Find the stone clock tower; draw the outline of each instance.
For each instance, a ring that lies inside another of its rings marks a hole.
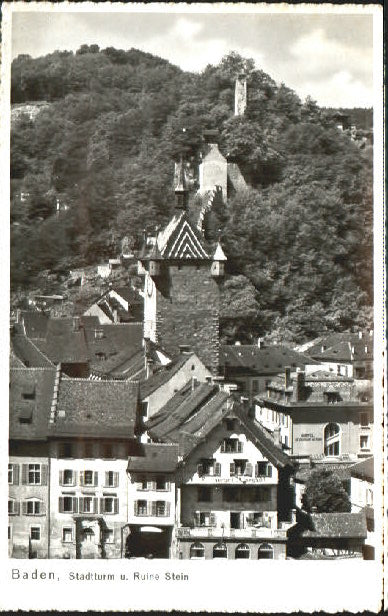
[[[224,277],[225,256],[219,243],[213,256],[210,256],[201,233],[189,220],[187,209],[187,193],[184,166],[181,161],[177,170],[177,184],[175,190],[175,213],[166,227],[153,238],[143,250],[140,260],[145,276],[144,337],[158,343],[169,353],[174,354],[179,352],[179,346],[183,345],[191,347],[213,374],[217,374],[219,362],[219,293]]]

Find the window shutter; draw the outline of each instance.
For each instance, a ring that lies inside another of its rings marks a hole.
[[[157,510],[156,506],[156,502],[155,501],[151,503],[151,514],[152,516],[156,516]]]
[[[64,473],[63,471],[59,471],[59,485],[63,486],[64,484]]]
[[[151,488],[152,490],[156,490],[156,481],[152,481],[151,484]]]
[[[14,464],[13,467],[13,485],[18,485],[19,483],[19,466],[18,464]]]
[[[138,501],[134,501],[134,515],[137,516],[138,514]]]
[[[73,471],[72,474],[73,474],[73,478],[72,485],[77,485],[77,471]]]
[[[167,480],[165,486],[166,491],[170,491],[171,489],[171,483],[168,481]]]
[[[216,476],[220,476],[221,474],[221,464],[219,463],[215,463],[214,470],[215,477]]]
[[[97,486],[98,484],[98,473],[96,470],[94,473],[94,486]]]
[[[46,508],[44,500],[43,502],[42,500],[39,504],[40,513],[41,515],[45,515],[46,513]]]
[[[243,443],[239,441],[238,440],[237,449],[238,453],[242,453],[243,449]]]
[[[109,485],[109,473],[107,470],[105,473],[105,487],[108,487]]]
[[[195,512],[194,517],[194,524],[196,527],[200,526],[200,512]]]
[[[114,513],[117,514],[119,513],[119,500],[120,499],[116,498],[114,500]]]
[[[98,512],[98,499],[99,498],[95,497],[93,499],[93,513],[97,514]]]
[[[73,497],[73,505],[72,510],[73,508],[73,513],[77,513],[78,511],[78,499],[75,497]]]
[[[170,502],[166,502],[166,516],[169,516],[170,514]]]
[[[230,476],[234,476],[235,474],[235,463],[230,463]]]
[[[267,466],[267,475],[268,477],[272,477],[272,465],[269,463]]]
[[[26,485],[27,483],[28,469],[28,465],[26,464],[22,464],[22,484]]]
[[[226,443],[225,445],[225,441],[226,440],[222,441],[221,446],[221,452],[224,453],[225,453]]]
[[[18,501],[14,501],[14,514],[16,515],[20,515],[20,502]]]
[[[81,486],[84,486],[84,471],[80,471],[79,478],[79,482]]]
[[[84,512],[84,497],[79,497],[79,512],[82,513]]]
[[[28,502],[24,501],[22,503],[22,513],[23,515],[27,515],[27,503]]]
[[[211,513],[210,516],[210,525],[211,527],[215,527],[216,525],[216,517],[214,513]]]
[[[41,464],[41,485],[47,485],[47,465],[43,464],[42,466]]]
[[[101,514],[105,513],[104,500],[103,498],[100,498],[100,512]]]
[[[199,477],[203,476],[203,466],[202,464],[198,464],[197,467],[197,472]]]
[[[119,486],[119,474],[120,473],[116,472],[114,474],[114,486],[117,487]]]
[[[245,472],[244,474],[251,477],[252,475],[252,464],[248,462],[246,465]]]
[[[257,462],[255,465],[255,477],[258,477],[259,475],[259,466]]]
[[[59,497],[58,509],[61,514],[64,510],[64,501],[63,497]]]

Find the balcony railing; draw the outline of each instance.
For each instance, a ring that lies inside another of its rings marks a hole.
[[[191,538],[196,539],[209,537],[213,537],[218,539],[227,538],[245,539],[256,538],[287,539],[287,529],[272,529],[264,527],[254,528],[235,529],[214,527],[180,527],[176,529],[176,536],[179,538]]]

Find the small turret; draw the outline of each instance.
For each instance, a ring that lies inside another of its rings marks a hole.
[[[161,257],[157,242],[158,238],[158,232],[155,239],[155,243],[151,252],[149,260],[149,268],[148,270],[151,277],[158,277],[161,272],[161,265],[160,261]]]
[[[220,241],[218,241],[216,249],[214,254],[212,263],[211,268],[211,272],[212,276],[216,278],[222,278],[225,274],[225,262],[227,258],[221,246]]]
[[[237,78],[235,84],[235,116],[243,116],[246,110],[247,104],[247,84],[246,75],[242,72]]]

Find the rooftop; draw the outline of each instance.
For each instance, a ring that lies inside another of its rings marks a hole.
[[[374,456],[366,459],[353,465],[350,470],[351,476],[357,478],[362,479],[368,481],[372,483],[374,480]]]
[[[359,513],[314,513],[310,514],[310,528],[302,531],[301,536],[305,538],[351,539],[353,538],[366,539],[367,535],[366,519],[364,511]]]
[[[260,347],[256,345],[222,345],[220,351],[220,366],[227,369],[250,371],[256,374],[276,374],[283,371],[285,367],[298,368],[302,368],[308,364],[317,364],[319,363],[304,354],[281,345],[275,345],[267,347]]]
[[[54,385],[56,370],[52,368],[10,368],[9,410],[9,438],[20,440],[34,440],[45,439],[47,435],[47,425],[53,397]]]
[[[128,461],[128,471],[134,471],[145,472],[149,471],[156,472],[174,472],[178,463],[178,446],[174,444],[140,444],[137,456],[131,456]]]
[[[146,398],[160,387],[169,381],[192,357],[194,353],[183,353],[175,358],[168,364],[162,367],[150,377],[141,384],[140,393],[142,399]]]

